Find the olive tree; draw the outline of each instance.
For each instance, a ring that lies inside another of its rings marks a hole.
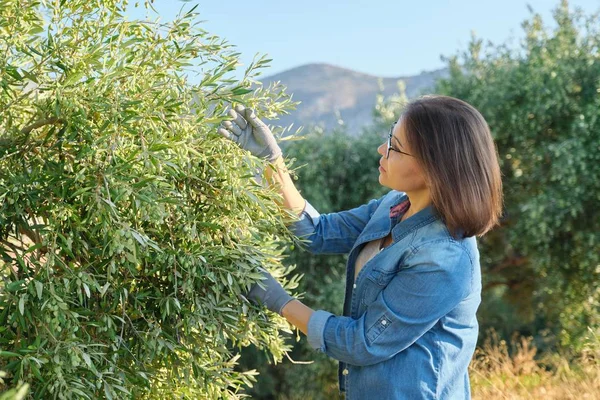
[[[0,369],[10,374],[6,383],[10,388],[26,381],[35,398],[239,398],[240,388],[251,384],[257,372],[235,370],[241,347],[253,344],[269,353],[277,362],[289,348],[280,332],[290,330],[283,318],[250,304],[243,295],[261,275],[254,269],[260,265],[272,271],[289,290],[297,287],[297,277],[284,278],[293,267],[282,267],[283,244],[293,238],[285,226],[290,216],[280,208],[276,191],[264,187],[252,177],[260,162],[215,133],[227,107],[239,102],[256,108],[271,119],[294,105],[278,86],[252,88],[259,71],[269,63],[264,57],[255,59],[240,81],[231,75],[240,64],[234,46],[200,28],[194,8],[183,13],[170,24],[157,20],[129,21],[124,17],[127,1],[29,1],[3,0],[0,10],[0,316]]]

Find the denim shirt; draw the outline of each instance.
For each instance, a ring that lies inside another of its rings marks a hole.
[[[346,292],[342,317],[323,310],[314,311],[308,323],[308,341],[311,347],[339,361],[339,390],[346,393],[346,399],[470,399],[468,367],[474,351],[478,334],[477,309],[480,303],[481,283],[479,255],[475,238],[454,239],[431,205],[400,223],[401,215],[390,217],[390,209],[406,199],[405,193],[392,191],[381,198],[349,211],[320,215],[308,202],[299,220],[291,227],[295,234],[308,240],[308,250],[314,253],[349,254],[346,275]],[[393,242],[365,264],[354,282],[354,268],[357,256],[365,243],[387,236],[391,231]]]

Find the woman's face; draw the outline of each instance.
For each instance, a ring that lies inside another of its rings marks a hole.
[[[428,192],[425,175],[416,158],[393,150],[396,149],[406,153],[411,154],[410,143],[407,143],[406,136],[401,118],[395,125],[392,134],[391,145],[392,149],[389,153],[389,158],[386,159],[387,147],[387,141],[378,147],[378,152],[381,156],[379,171],[379,182],[384,186],[399,191],[406,192],[409,196],[423,192]]]

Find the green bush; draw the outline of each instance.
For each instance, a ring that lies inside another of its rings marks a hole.
[[[558,345],[578,347],[589,326],[600,326],[598,279],[600,272],[600,154],[600,30],[598,14],[586,16],[580,11],[571,11],[564,0],[554,11],[555,29],[546,28],[538,13],[523,23],[525,38],[519,47],[484,45],[482,41],[474,38],[466,53],[449,58],[451,77],[439,84],[438,92],[466,100],[480,110],[488,122],[498,146],[503,174],[505,201],[505,214],[501,227],[485,238],[483,249],[486,282],[483,289],[496,288],[513,311],[520,312],[519,321],[505,316],[496,319],[510,322],[512,328],[523,327],[523,322],[529,325],[527,334],[536,334],[539,348],[546,349]]]
[[[248,97],[257,72],[269,61],[262,58],[249,66],[242,82],[228,76],[238,66],[238,53],[224,41],[199,28],[193,9],[171,23],[124,20],[124,0],[50,2],[5,0],[0,9],[0,256],[0,368],[9,373],[8,388],[27,381],[35,398],[239,398],[239,389],[255,380],[255,371],[236,371],[240,347],[254,344],[279,361],[288,348],[278,330],[290,330],[283,318],[259,309],[240,296],[260,275],[254,268],[261,264],[280,277],[291,270],[281,265],[283,245],[291,236],[285,225],[288,215],[275,205],[276,194],[251,180],[257,161],[215,133],[227,106],[239,101],[273,117],[293,105],[278,87],[258,88]],[[200,71],[197,84],[190,83],[184,72]],[[298,285],[295,279],[282,279],[288,290]]]

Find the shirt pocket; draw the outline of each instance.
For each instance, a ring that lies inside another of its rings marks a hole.
[[[361,297],[361,301],[362,305],[367,306],[374,302],[379,294],[388,284],[397,272],[398,271],[385,271],[372,269],[366,276],[363,283],[364,289]]]

